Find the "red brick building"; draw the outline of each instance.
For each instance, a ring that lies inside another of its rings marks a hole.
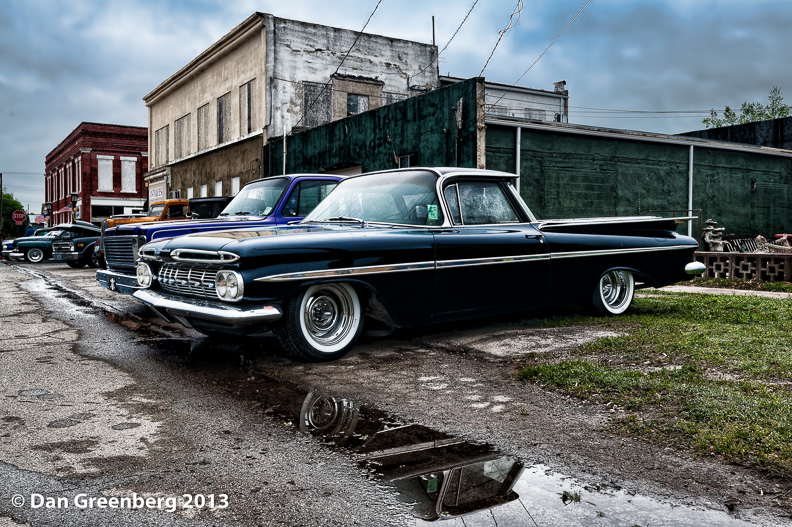
[[[51,205],[50,225],[72,221],[71,207],[72,201],[76,197],[75,219],[99,224],[113,214],[125,214],[143,211],[147,195],[142,176],[148,169],[148,136],[146,127],[139,127],[83,122],[46,156],[45,180],[45,201]]]

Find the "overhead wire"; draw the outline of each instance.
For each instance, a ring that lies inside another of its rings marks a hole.
[[[439,63],[439,58],[442,53],[447,49],[450,44],[454,39],[461,29],[467,20],[479,1],[480,0],[475,0],[473,4],[470,8],[465,16],[451,37],[442,49],[438,52],[437,56],[437,60]],[[432,64],[431,62],[425,66],[419,69],[419,72],[414,76],[416,77],[422,75]]]
[[[333,74],[331,74],[328,80],[324,85],[320,93],[316,96],[303,113],[303,114],[297,122],[292,128],[293,131],[298,126],[313,106],[321,97],[333,78],[339,71],[341,67],[349,56],[352,50],[356,46],[358,41],[375,14],[383,0],[378,0],[378,1],[363,27],[358,34],[350,47],[347,51]]]
[[[509,19],[505,28],[499,31],[499,37],[493,49],[478,76],[481,76],[488,65],[501,41],[507,32],[516,27],[519,22],[522,10],[524,6],[523,0],[517,0],[517,3]]]
[[[523,73],[512,85],[513,88],[534,66],[549,50],[555,43],[565,32],[578,17],[592,0],[587,0],[584,4],[561,31],[529,67]],[[506,93],[508,93],[508,89]]]

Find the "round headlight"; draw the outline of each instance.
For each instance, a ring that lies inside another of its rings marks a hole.
[[[215,286],[217,294],[219,298],[224,299],[227,293],[227,281],[225,272],[222,271],[217,274],[215,282]]]
[[[149,266],[145,263],[138,263],[136,269],[137,282],[140,287],[145,288],[149,288],[153,281],[153,274]]]
[[[222,300],[233,302],[240,300],[243,296],[244,292],[244,283],[240,274],[234,271],[219,271],[216,276],[215,281],[215,287],[218,297]]]

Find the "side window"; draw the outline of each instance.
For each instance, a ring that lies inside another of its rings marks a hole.
[[[445,187],[444,194],[453,223],[458,225],[462,223],[459,208],[459,201],[457,185],[456,184]]]
[[[337,181],[303,181],[298,184],[287,199],[283,207],[282,211],[283,217],[304,217],[314,209],[329,193],[337,185]]]
[[[169,207],[168,212],[168,218],[182,218],[186,216],[186,206],[182,205],[178,206],[173,206]]]
[[[455,196],[449,197],[450,186],[446,188],[446,199],[456,223],[461,215],[461,223],[465,225],[474,225],[508,223],[515,223],[520,221],[519,216],[505,195],[500,185],[496,182],[474,181],[464,181],[456,184],[454,194],[458,194],[458,209],[455,213],[452,202]]]

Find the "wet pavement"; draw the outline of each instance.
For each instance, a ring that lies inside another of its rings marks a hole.
[[[605,436],[583,443],[608,417],[557,397],[543,395],[513,379],[509,361],[528,350],[545,349],[548,354],[605,335],[540,328],[492,327],[410,334],[390,339],[369,339],[345,359],[327,364],[299,364],[285,357],[273,338],[214,340],[158,320],[132,299],[99,288],[89,270],[0,264],[0,521],[0,525],[425,525],[441,519],[443,525],[779,525],[785,522],[723,498],[755,491],[756,482],[733,472],[728,490],[696,492],[684,498],[676,491],[645,493],[658,485],[608,473],[593,463],[581,473],[587,448],[615,443],[629,464],[630,455],[656,456],[660,465],[674,456]],[[681,469],[678,476],[695,484],[697,470],[712,470],[675,459],[659,470]],[[576,442],[584,451],[548,454],[550,434]],[[81,497],[128,499],[119,507],[82,506]],[[134,507],[150,497],[155,506]]]

